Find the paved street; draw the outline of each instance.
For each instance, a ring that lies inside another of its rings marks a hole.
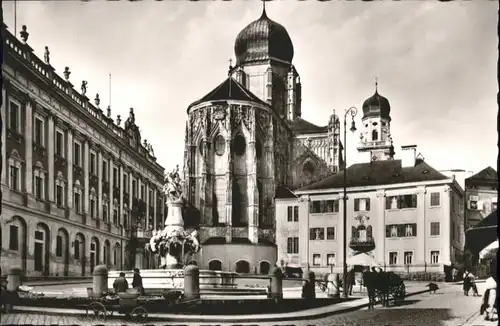
[[[482,316],[478,316],[478,311],[481,301],[481,297],[463,296],[460,285],[446,285],[435,294],[426,293],[409,297],[404,305],[396,307],[384,308],[377,306],[376,310],[370,311],[366,309],[313,320],[263,323],[236,323],[239,326],[252,326],[256,325],[279,326],[292,325],[303,326],[314,325],[318,326],[353,325],[416,325],[449,326],[496,325],[496,322],[485,322]],[[18,313],[1,315],[1,325],[12,324],[57,324],[61,325],[84,324],[90,324],[85,319],[78,317],[50,315],[42,312],[38,314]],[[147,325],[214,325],[214,323],[186,323],[158,321],[151,320]],[[121,319],[107,319],[106,324],[113,325],[134,325],[131,321],[126,320]],[[216,325],[235,325],[235,323],[225,323],[220,322]]]

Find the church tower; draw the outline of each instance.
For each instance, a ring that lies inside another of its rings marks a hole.
[[[390,124],[391,120],[390,113],[390,104],[387,98],[381,96],[378,92],[378,83],[376,80],[375,87],[375,94],[364,101],[362,108],[363,113],[362,122],[363,127],[362,127],[360,135],[360,144],[358,147],[358,153],[370,153],[370,161],[381,160],[392,160],[394,157],[394,148],[392,143],[392,139],[390,131]]]
[[[296,69],[292,64],[294,49],[290,36],[284,26],[268,18],[266,11],[264,7],[260,18],[246,26],[237,36],[234,48],[236,59],[236,65],[230,67],[230,75],[251,92],[270,105],[273,109],[282,119],[292,121],[297,117],[301,117],[301,88],[300,77]]]

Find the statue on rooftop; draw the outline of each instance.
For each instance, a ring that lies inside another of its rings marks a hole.
[[[50,65],[50,54],[48,46],[45,46],[44,60],[47,65]]]
[[[81,85],[81,89],[82,95],[85,95],[87,90],[87,86],[88,82],[84,80],[83,80]]]
[[[71,70],[70,72],[69,67],[66,66],[63,73],[66,80],[66,81],[70,81],[69,80],[71,74]]]
[[[22,30],[20,31],[20,35],[23,42],[26,44],[29,36],[29,33],[27,31],[27,27],[26,25],[22,25]]]

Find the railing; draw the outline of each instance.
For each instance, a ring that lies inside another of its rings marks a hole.
[[[29,65],[46,78],[48,78],[51,83],[63,93],[71,98],[76,103],[93,117],[102,123],[107,129],[111,129],[111,132],[126,142],[124,129],[114,124],[113,119],[106,116],[101,109],[96,107],[89,102],[87,97],[79,93],[73,88],[71,82],[64,80],[51,69],[46,68],[51,67],[32,53],[32,49],[26,44],[24,44],[8,31],[4,26],[5,34],[4,32],[5,44],[10,48],[19,56],[27,61]],[[145,154],[147,159],[152,162],[157,161],[142,144],[139,144],[139,153]]]

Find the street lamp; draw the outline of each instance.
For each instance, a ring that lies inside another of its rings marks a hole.
[[[355,133],[356,129],[354,119],[357,114],[357,110],[355,107],[351,107],[345,111],[344,120],[344,140],[343,144],[344,148],[344,164],[343,187],[343,259],[343,295],[346,299],[348,295],[347,290],[348,289],[347,284],[347,208],[346,210],[347,202],[347,169],[346,156],[347,148],[346,144],[347,126],[347,115],[350,114],[352,119],[350,131]]]

